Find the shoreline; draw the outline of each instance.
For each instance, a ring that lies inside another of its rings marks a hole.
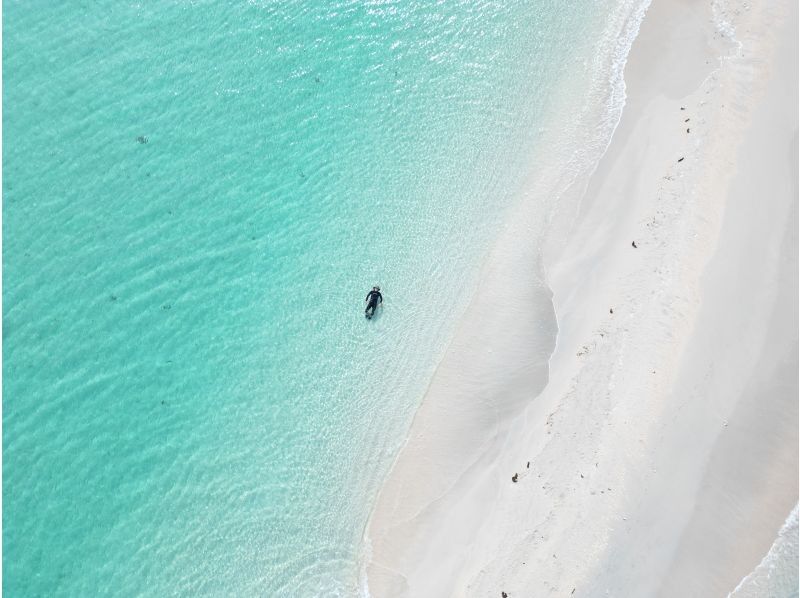
[[[540,257],[540,246],[524,234],[530,225],[519,210],[512,214],[482,273],[479,287],[415,417],[407,441],[382,488],[365,536],[370,544],[366,575],[372,597],[411,595],[555,594],[688,595],[727,594],[760,563],[797,500],[797,321],[796,156],[796,6],[760,8],[690,6],[675,0],[653,0],[624,68],[628,99],[614,135],[587,187],[578,218],[564,247]],[[513,290],[508,309],[496,310],[497,288]],[[764,410],[764,394],[775,404]]]

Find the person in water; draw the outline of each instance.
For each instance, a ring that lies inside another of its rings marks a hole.
[[[378,305],[382,304],[382,296],[380,292],[380,287],[374,286],[371,291],[367,295],[365,300],[367,304],[365,311],[366,318],[370,318],[374,315],[376,308],[377,310]]]

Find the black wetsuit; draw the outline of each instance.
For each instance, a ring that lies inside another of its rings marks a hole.
[[[367,301],[367,306],[364,313],[370,316],[374,314],[375,310],[380,303],[382,303],[382,296],[379,291],[371,290],[368,294],[365,300]]]

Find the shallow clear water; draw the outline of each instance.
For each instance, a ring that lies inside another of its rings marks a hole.
[[[778,536],[767,554],[756,568],[742,580],[733,592],[729,594],[729,598],[797,598],[800,584],[800,576],[798,572],[798,507],[796,506],[780,530]]]
[[[3,401],[3,590],[8,596],[165,595],[353,595],[358,589],[358,553],[370,506],[477,275],[480,260],[535,156],[543,154],[542,132],[564,129],[580,155],[579,122],[601,123],[607,108],[586,105],[608,94],[610,74],[596,67],[608,23],[622,3],[581,1],[569,6],[551,2],[227,2],[93,3],[5,2],[3,25],[3,268],[4,388]],[[373,283],[382,284],[387,306],[372,322],[363,320],[363,297]]]

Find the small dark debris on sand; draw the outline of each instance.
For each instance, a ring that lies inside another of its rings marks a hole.
[[[517,483],[518,479],[518,473],[515,473],[512,477],[512,482]]]
[[[690,133],[690,128],[687,128],[686,130],[687,134]]]
[[[508,594],[504,591],[501,592],[501,597],[504,598],[508,598]]]
[[[529,469],[530,467],[530,461],[528,461],[526,467],[526,469]]]
[[[632,243],[632,247],[635,248],[637,248],[637,246],[634,240]]]
[[[685,119],[684,123],[685,121],[685,123],[690,121],[690,118],[686,118],[688,119]]]
[[[678,159],[678,162],[681,162],[686,158],[682,157]]]
[[[684,107],[679,108],[683,111],[684,109],[685,111],[685,107]]]
[[[610,308],[609,313],[611,314],[615,313],[614,312],[613,308]]]
[[[144,136],[138,136],[136,139],[137,142],[141,144],[147,144],[149,141],[148,137]]]

